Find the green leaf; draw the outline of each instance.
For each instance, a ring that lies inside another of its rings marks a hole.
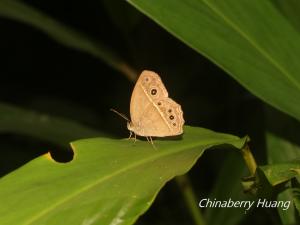
[[[207,148],[217,145],[229,144],[236,148],[242,148],[248,138],[241,139],[235,136],[218,133],[202,128],[195,128],[186,126],[184,135],[181,140],[155,140],[156,150],[147,141],[137,141],[134,145],[132,141],[103,138],[86,139],[73,142],[74,158],[70,163],[60,164],[52,161],[48,155],[41,156],[0,180],[0,196],[1,202],[0,206],[1,224],[6,225],[61,224],[97,224],[101,225],[112,224],[133,224],[137,218],[149,208],[158,192],[164,184],[175,176],[186,173]]]
[[[63,24],[48,16],[44,13],[22,2],[14,0],[0,0],[0,16],[11,19],[28,24],[44,32],[58,42],[64,45],[81,51],[86,52],[102,60],[110,66],[115,69],[123,73],[131,80],[136,79],[136,73],[133,69],[129,67],[123,59],[111,49],[104,44],[94,40],[86,35],[71,28]]]
[[[300,158],[300,147],[296,144],[277,135],[271,132],[267,132],[266,135],[268,154],[268,162],[272,164],[282,162],[286,162]]]
[[[288,114],[300,120],[300,66],[299,62],[300,54],[300,36],[298,32],[290,22],[277,8],[270,0],[263,1],[259,0],[229,0],[225,1],[209,0],[188,0],[184,1],[162,0],[128,0],[131,4],[151,18],[175,36],[191,47],[211,60],[223,69],[251,92],[266,102]]]
[[[260,166],[259,169],[262,170],[269,183],[273,186],[275,186],[279,184],[281,184],[290,180],[300,175],[300,163],[298,162],[292,162],[290,163],[275,164],[273,165]]]
[[[274,0],[274,4],[277,5],[278,10],[285,16],[298,31],[300,31],[300,17],[299,13],[300,7],[300,2],[297,0],[288,0],[290,1],[282,0]]]
[[[282,224],[299,224],[299,210],[298,206],[299,200],[299,192],[294,192],[297,188],[299,191],[299,186],[300,164],[299,162],[292,162],[290,163],[285,163],[262,166],[258,168],[258,172],[260,183],[260,193],[264,196],[275,198],[279,201],[290,201],[291,203],[289,209],[284,211],[278,208],[278,212],[281,218]],[[268,184],[260,181],[265,181],[265,177],[268,183]],[[270,187],[268,187],[269,183]]]
[[[266,119],[266,123],[268,130],[266,133],[266,139],[267,155],[268,163],[272,164],[276,167],[276,163],[288,163],[300,158],[300,150],[299,145],[296,144],[299,138],[300,125],[298,121],[279,112],[271,108],[267,107],[265,110]],[[283,210],[279,207],[277,210],[280,216],[283,225],[297,224],[299,223],[297,214],[298,214],[294,206],[296,206],[297,196],[295,196],[294,188],[291,184],[287,189],[277,195],[277,200],[282,201],[291,201],[291,205],[289,210]]]
[[[294,203],[295,207],[298,211],[298,217],[300,214],[300,189],[298,188],[295,192],[298,192],[296,194],[294,193]]]
[[[297,215],[298,213],[295,208],[295,199],[293,191],[291,188],[289,188],[280,193],[279,194],[277,198],[278,201],[282,201],[286,202],[290,200],[291,204],[288,210],[283,210],[280,208],[277,209],[283,225],[297,224],[300,222],[298,221],[297,220]]]
[[[0,133],[7,133],[20,134],[30,136],[51,142],[52,143],[63,146],[63,147],[67,147],[69,142],[75,139],[82,138],[102,136],[106,136],[104,133],[80,124],[74,121],[45,114],[36,112],[31,110],[28,110],[13,106],[8,104],[0,103]]]

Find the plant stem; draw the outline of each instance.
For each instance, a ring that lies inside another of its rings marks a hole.
[[[255,160],[252,154],[248,144],[246,144],[242,149],[242,154],[249,171],[251,176],[254,176],[256,171],[257,165]]]
[[[138,73],[135,69],[131,67],[127,64],[124,62],[120,62],[122,63],[119,63],[116,67],[119,71],[125,75],[131,82],[135,82],[136,81],[138,77]]]
[[[196,225],[205,225],[205,222],[202,214],[198,206],[198,202],[197,202],[195,194],[193,190],[189,179],[187,175],[183,175],[183,176],[176,177],[176,179],[175,179],[183,195],[186,204],[189,209],[189,210]]]

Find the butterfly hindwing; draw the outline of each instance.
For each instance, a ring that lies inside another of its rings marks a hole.
[[[171,135],[178,135],[182,133],[183,132],[182,128],[185,121],[184,121],[183,117],[183,113],[180,105],[170,98],[165,98],[163,99],[158,99],[158,101],[156,103],[163,117],[171,130]]]

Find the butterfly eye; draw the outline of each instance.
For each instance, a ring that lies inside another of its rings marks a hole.
[[[173,126],[176,126],[176,123],[173,123]]]
[[[168,112],[171,113],[172,111],[172,109],[169,109]]]
[[[175,119],[174,118],[174,116],[172,115],[168,118],[171,120]]]
[[[156,89],[152,89],[151,91],[151,95],[156,95],[157,91]]]

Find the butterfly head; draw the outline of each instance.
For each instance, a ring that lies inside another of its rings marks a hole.
[[[131,121],[129,121],[128,120],[127,125],[128,130],[134,132],[134,127]]]

